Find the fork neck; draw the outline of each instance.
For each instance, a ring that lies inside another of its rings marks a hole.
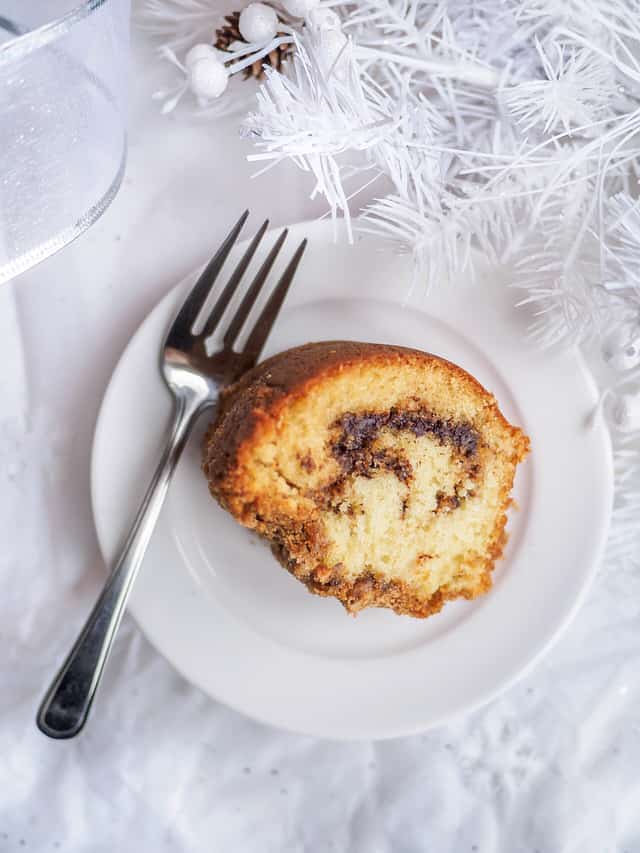
[[[201,391],[196,391],[192,389],[173,389],[174,403],[174,422],[177,426],[182,422],[185,428],[190,431],[192,425],[200,414],[206,409],[211,407],[215,404],[216,400],[210,392],[205,394]]]

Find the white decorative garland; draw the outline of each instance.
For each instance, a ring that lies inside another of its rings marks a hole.
[[[640,242],[640,203],[637,199],[640,164],[640,8],[637,0],[295,0],[249,4],[240,15],[241,41],[222,53],[211,46],[223,15],[215,0],[148,0],[140,24],[161,40],[161,54],[172,62],[181,76],[173,90],[157,93],[168,112],[185,96],[204,114],[248,108],[246,81],[228,85],[232,77],[280,45],[291,44],[294,53],[280,72],[265,66],[265,80],[241,129],[255,141],[257,152],[248,158],[268,168],[287,158],[314,177],[313,195],[324,195],[333,217],[341,216],[351,237],[351,206],[364,186],[380,186],[380,197],[360,211],[355,229],[388,239],[415,259],[416,280],[431,284],[473,269],[476,247],[493,262],[509,268],[518,301],[532,312],[531,335],[544,347],[598,342],[606,378],[600,406],[613,429],[616,452],[617,494],[611,545],[618,555],[634,563],[640,559]]]

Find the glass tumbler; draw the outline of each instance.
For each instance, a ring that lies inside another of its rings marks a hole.
[[[0,0],[0,283],[7,281],[69,243],[100,216],[117,192],[123,176],[126,153],[126,79],[129,39],[130,0],[44,0],[34,3],[23,0]]]

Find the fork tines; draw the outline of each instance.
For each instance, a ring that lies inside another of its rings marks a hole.
[[[213,288],[215,282],[250,213],[245,211],[230,232],[193,287],[178,314],[168,337],[167,346],[173,346],[172,338],[183,340],[187,337],[203,342],[213,334],[219,326],[241,282],[244,275],[268,228],[269,221],[265,220],[247,248],[214,303],[199,332],[193,331]],[[249,363],[257,361],[285,298],[307,244],[305,238],[300,244],[270,295],[248,335],[245,345],[240,351]],[[280,252],[288,233],[286,228],[279,236],[246,291],[238,307],[233,314],[223,337],[223,352],[232,349],[252,309],[260,296],[274,263]]]

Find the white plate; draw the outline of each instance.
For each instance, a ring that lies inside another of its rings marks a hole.
[[[449,603],[440,615],[421,621],[380,610],[365,611],[352,619],[336,601],[314,596],[277,564],[265,545],[226,515],[211,499],[199,467],[202,423],[181,461],[131,599],[130,610],[149,639],[183,675],[213,697],[261,721],[300,732],[334,738],[381,738],[417,732],[488,700],[517,677],[555,640],[576,610],[599,561],[606,538],[612,499],[612,474],[609,438],[603,425],[588,430],[584,422],[596,399],[595,385],[576,354],[539,354],[525,339],[526,316],[513,308],[514,294],[490,272],[472,284],[442,285],[424,300],[424,310],[400,305],[411,276],[410,263],[367,242],[351,247],[333,244],[330,224],[308,223],[295,226],[286,244],[291,248],[304,234],[311,239],[296,282],[270,340],[267,355],[307,341],[338,338],[401,344],[426,349],[459,363],[495,393],[506,416],[529,432],[533,451],[518,473],[515,493],[518,509],[510,514],[508,549],[495,571],[492,592],[474,601]],[[171,402],[157,371],[158,350],[167,326],[192,277],[174,289],[149,315],[127,346],[107,389],[96,429],[92,470],[93,505],[100,544],[107,563],[113,558],[146,485],[164,438]]]

